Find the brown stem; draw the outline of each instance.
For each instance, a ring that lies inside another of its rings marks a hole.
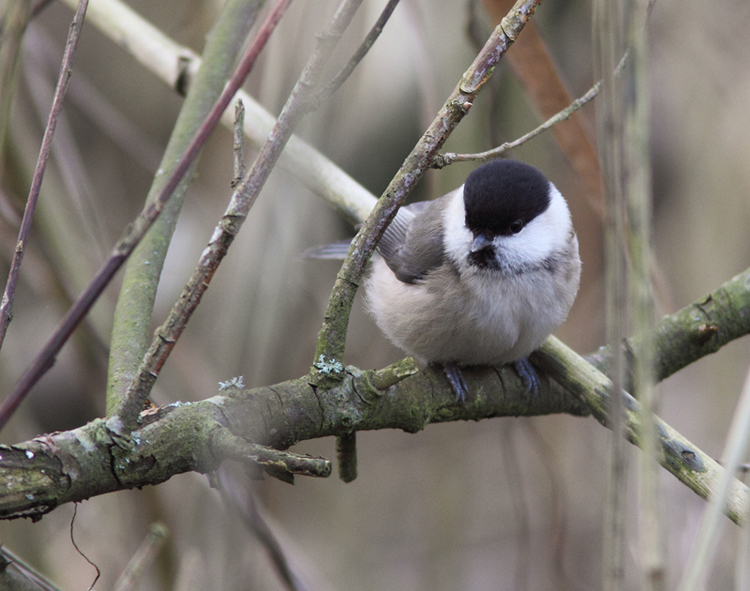
[[[9,275],[0,305],[0,348],[4,340],[8,326],[12,318],[12,307],[21,266],[27,245],[33,217],[36,207],[50,152],[52,139],[59,119],[72,70],[72,65],[89,0],[80,0],[70,27],[50,113],[44,133],[40,150],[21,224],[17,242],[10,268]]]

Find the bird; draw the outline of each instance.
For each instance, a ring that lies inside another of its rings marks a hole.
[[[417,202],[400,208],[380,240],[364,285],[366,306],[378,327],[392,343],[422,364],[441,366],[460,404],[464,405],[469,392],[461,368],[475,366],[498,366],[513,363],[529,392],[538,393],[539,379],[527,356],[565,321],[579,288],[581,264],[578,243],[567,202],[558,189],[537,168],[517,160],[499,159],[473,169],[461,186],[436,200]]]

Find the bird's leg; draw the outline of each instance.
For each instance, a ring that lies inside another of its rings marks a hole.
[[[465,401],[468,394],[468,389],[462,373],[460,369],[456,364],[449,363],[442,364],[443,371],[449,381],[456,396],[456,401],[460,402],[462,406],[465,406]]]
[[[532,398],[536,400],[540,386],[539,378],[536,370],[527,357],[523,357],[513,362],[513,364],[517,372],[526,386],[525,395],[532,394]]]

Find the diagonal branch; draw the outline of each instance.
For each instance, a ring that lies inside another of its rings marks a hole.
[[[610,399],[614,390],[612,382],[604,375],[554,337],[550,337],[532,356],[535,363],[565,389],[581,399],[600,423],[609,428],[613,428]],[[658,463],[702,498],[707,500],[717,492],[725,470],[715,460],[695,446],[662,420],[652,414],[655,431],[658,435],[659,448],[655,450]],[[643,447],[647,444],[643,440],[644,430],[640,420],[641,404],[622,390],[621,420],[625,438],[636,446]],[[750,489],[737,479],[733,477],[723,512],[736,523],[741,523],[750,513]]]
[[[8,326],[12,318],[12,307],[22,262],[29,236],[30,230],[50,152],[52,140],[60,115],[72,70],[72,63],[76,51],[89,0],[79,0],[69,31],[51,110],[43,136],[42,143],[23,216],[16,246],[12,260],[8,278],[0,306],[0,348],[4,340]]]
[[[457,405],[451,388],[440,371],[420,371],[410,357],[378,371],[363,371],[347,366],[340,381],[330,386],[313,385],[311,376],[253,390],[225,389],[222,394],[196,403],[177,403],[141,414],[138,430],[123,438],[118,418],[100,419],[74,430],[46,435],[14,446],[0,446],[0,488],[6,492],[0,499],[0,518],[39,517],[62,504],[109,492],[159,483],[186,471],[211,472],[227,459],[254,461],[250,456],[287,463],[285,456],[259,455],[257,443],[283,450],[303,440],[364,430],[399,429],[412,433],[434,423],[508,416],[530,416],[563,413],[578,416],[593,414],[606,425],[608,421],[604,408],[604,397],[612,386],[607,378],[563,345],[551,338],[536,355],[535,362],[547,369],[554,382],[543,376],[539,397],[530,401],[523,382],[510,367],[469,369],[465,372],[473,395],[464,407]],[[750,268],[706,297],[661,321],[654,330],[656,339],[680,347],[691,343],[691,355],[677,356],[656,347],[657,364],[667,376],[732,340],[750,333],[746,310],[750,309]],[[704,499],[715,490],[723,468],[657,418],[662,465]],[[736,522],[748,514],[746,488],[733,480],[733,492],[724,511]],[[701,338],[694,312],[708,301],[714,302],[708,312],[715,325],[710,339]],[[322,460],[294,457],[288,459],[292,468],[326,475],[330,470]],[[626,396],[631,441],[637,442],[637,403]]]
[[[192,181],[196,164],[192,164],[173,192],[162,214],[133,252],[125,269],[114,313],[108,375],[106,407],[108,414],[122,402],[122,398],[150,342],[153,309],[164,263],[188,188]],[[173,64],[177,66],[173,84],[175,89],[185,97],[160,164],[146,198],[147,203],[155,199],[167,179],[189,145],[192,138],[211,111],[241,59],[243,48],[263,2],[259,0],[227,0],[207,37],[199,67],[190,75],[197,66],[188,53],[176,56]],[[269,32],[273,30],[268,19],[245,52],[245,58],[251,66],[264,45]],[[143,51],[153,39],[159,39],[158,33],[148,25],[141,29],[138,51]],[[111,10],[107,14],[121,25],[132,21],[127,12]],[[103,8],[98,0],[91,14],[98,14]],[[152,55],[152,61],[159,64],[162,60]],[[278,10],[272,10],[271,16],[278,14]]]
[[[335,75],[327,85],[319,90],[317,94],[311,98],[315,108],[317,108],[332,96],[341,85],[346,81],[357,66],[364,58],[382,32],[382,31],[400,0],[390,0],[379,17],[355,53],[339,73]]]
[[[199,262],[164,324],[157,332],[147,353],[116,411],[125,429],[135,428],[138,415],[163,365],[198,305],[214,274],[260,193],[295,125],[307,111],[310,98],[316,87],[322,70],[330,57],[341,36],[348,26],[362,0],[344,0],[332,18],[327,30],[317,38],[317,44],[266,142],[243,179],[235,188],[224,215],[215,228],[208,245],[201,255]]]
[[[352,303],[366,266],[380,238],[405,198],[421,178],[429,167],[431,160],[472,106],[472,102],[490,76],[495,67],[531,16],[541,0],[519,0],[512,10],[495,29],[483,48],[398,171],[352,242],[349,253],[339,272],[330,298],[322,327],[319,333],[314,359],[338,360],[343,358],[347,330]],[[323,379],[334,374],[327,373],[318,375]]]

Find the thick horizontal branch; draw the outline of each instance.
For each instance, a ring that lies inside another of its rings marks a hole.
[[[420,371],[409,357],[380,371],[363,371],[350,367],[344,370],[346,378],[330,389],[316,388],[309,380],[299,379],[253,390],[225,389],[221,395],[196,403],[177,403],[140,415],[141,426],[129,435],[122,435],[122,425],[115,419],[99,419],[75,430],[46,435],[15,446],[0,446],[0,486],[5,493],[0,498],[0,518],[39,517],[62,504],[86,499],[96,495],[163,482],[174,475],[191,471],[214,472],[225,459],[241,460],[244,456],[266,468],[269,464],[289,466],[289,462],[258,452],[257,445],[243,448],[242,441],[284,449],[304,440],[364,430],[393,428],[415,433],[430,423],[495,417],[560,413],[586,414],[581,404],[558,387],[547,395],[548,381],[536,400],[528,400],[523,382],[511,368],[482,368],[465,372],[473,397],[462,408],[441,372]],[[297,473],[327,475],[321,461],[296,456]]]
[[[40,517],[58,505],[124,489],[159,483],[187,471],[212,472],[226,459],[287,466],[291,473],[326,475],[325,464],[320,460],[302,457],[273,456],[272,450],[261,453],[257,444],[283,450],[303,440],[373,429],[399,429],[413,434],[431,423],[509,416],[527,416],[564,413],[583,417],[592,412],[606,425],[602,401],[609,391],[606,378],[583,360],[549,340],[533,359],[569,391],[543,375],[539,394],[535,399],[525,395],[525,385],[511,367],[469,369],[464,372],[471,394],[464,408],[456,402],[451,388],[441,371],[419,370],[410,357],[377,372],[331,366],[330,371],[343,371],[343,379],[330,388],[321,388],[304,378],[252,390],[225,388],[221,395],[196,403],[177,403],[141,415],[139,428],[128,436],[122,436],[122,426],[114,419],[100,419],[72,431],[49,434],[15,446],[0,446],[0,518]],[[658,340],[680,348],[690,346],[690,355],[677,356],[659,347],[656,360],[661,375],[670,375],[697,358],[750,331],[745,319],[750,311],[750,269],[699,301],[657,324]],[[722,468],[657,418],[662,450],[662,464],[705,499],[710,493]],[[739,485],[727,513],[736,521],[746,514],[746,489]],[[711,329],[712,338],[700,338],[705,332],[697,322],[695,305],[717,326]],[[629,438],[637,444],[637,424],[633,414]],[[634,401],[628,402],[631,412],[635,407]],[[638,351],[636,338],[631,350]],[[708,305],[726,306],[719,310]]]
[[[722,285],[718,289],[675,313],[667,316],[657,323],[652,334],[654,353],[654,379],[659,382],[702,357],[715,352],[728,343],[750,333],[750,269],[747,269]],[[643,339],[636,336],[624,342],[629,363],[628,370],[632,377],[632,361],[639,358]],[[606,374],[611,362],[612,352],[606,347],[586,359]]]

